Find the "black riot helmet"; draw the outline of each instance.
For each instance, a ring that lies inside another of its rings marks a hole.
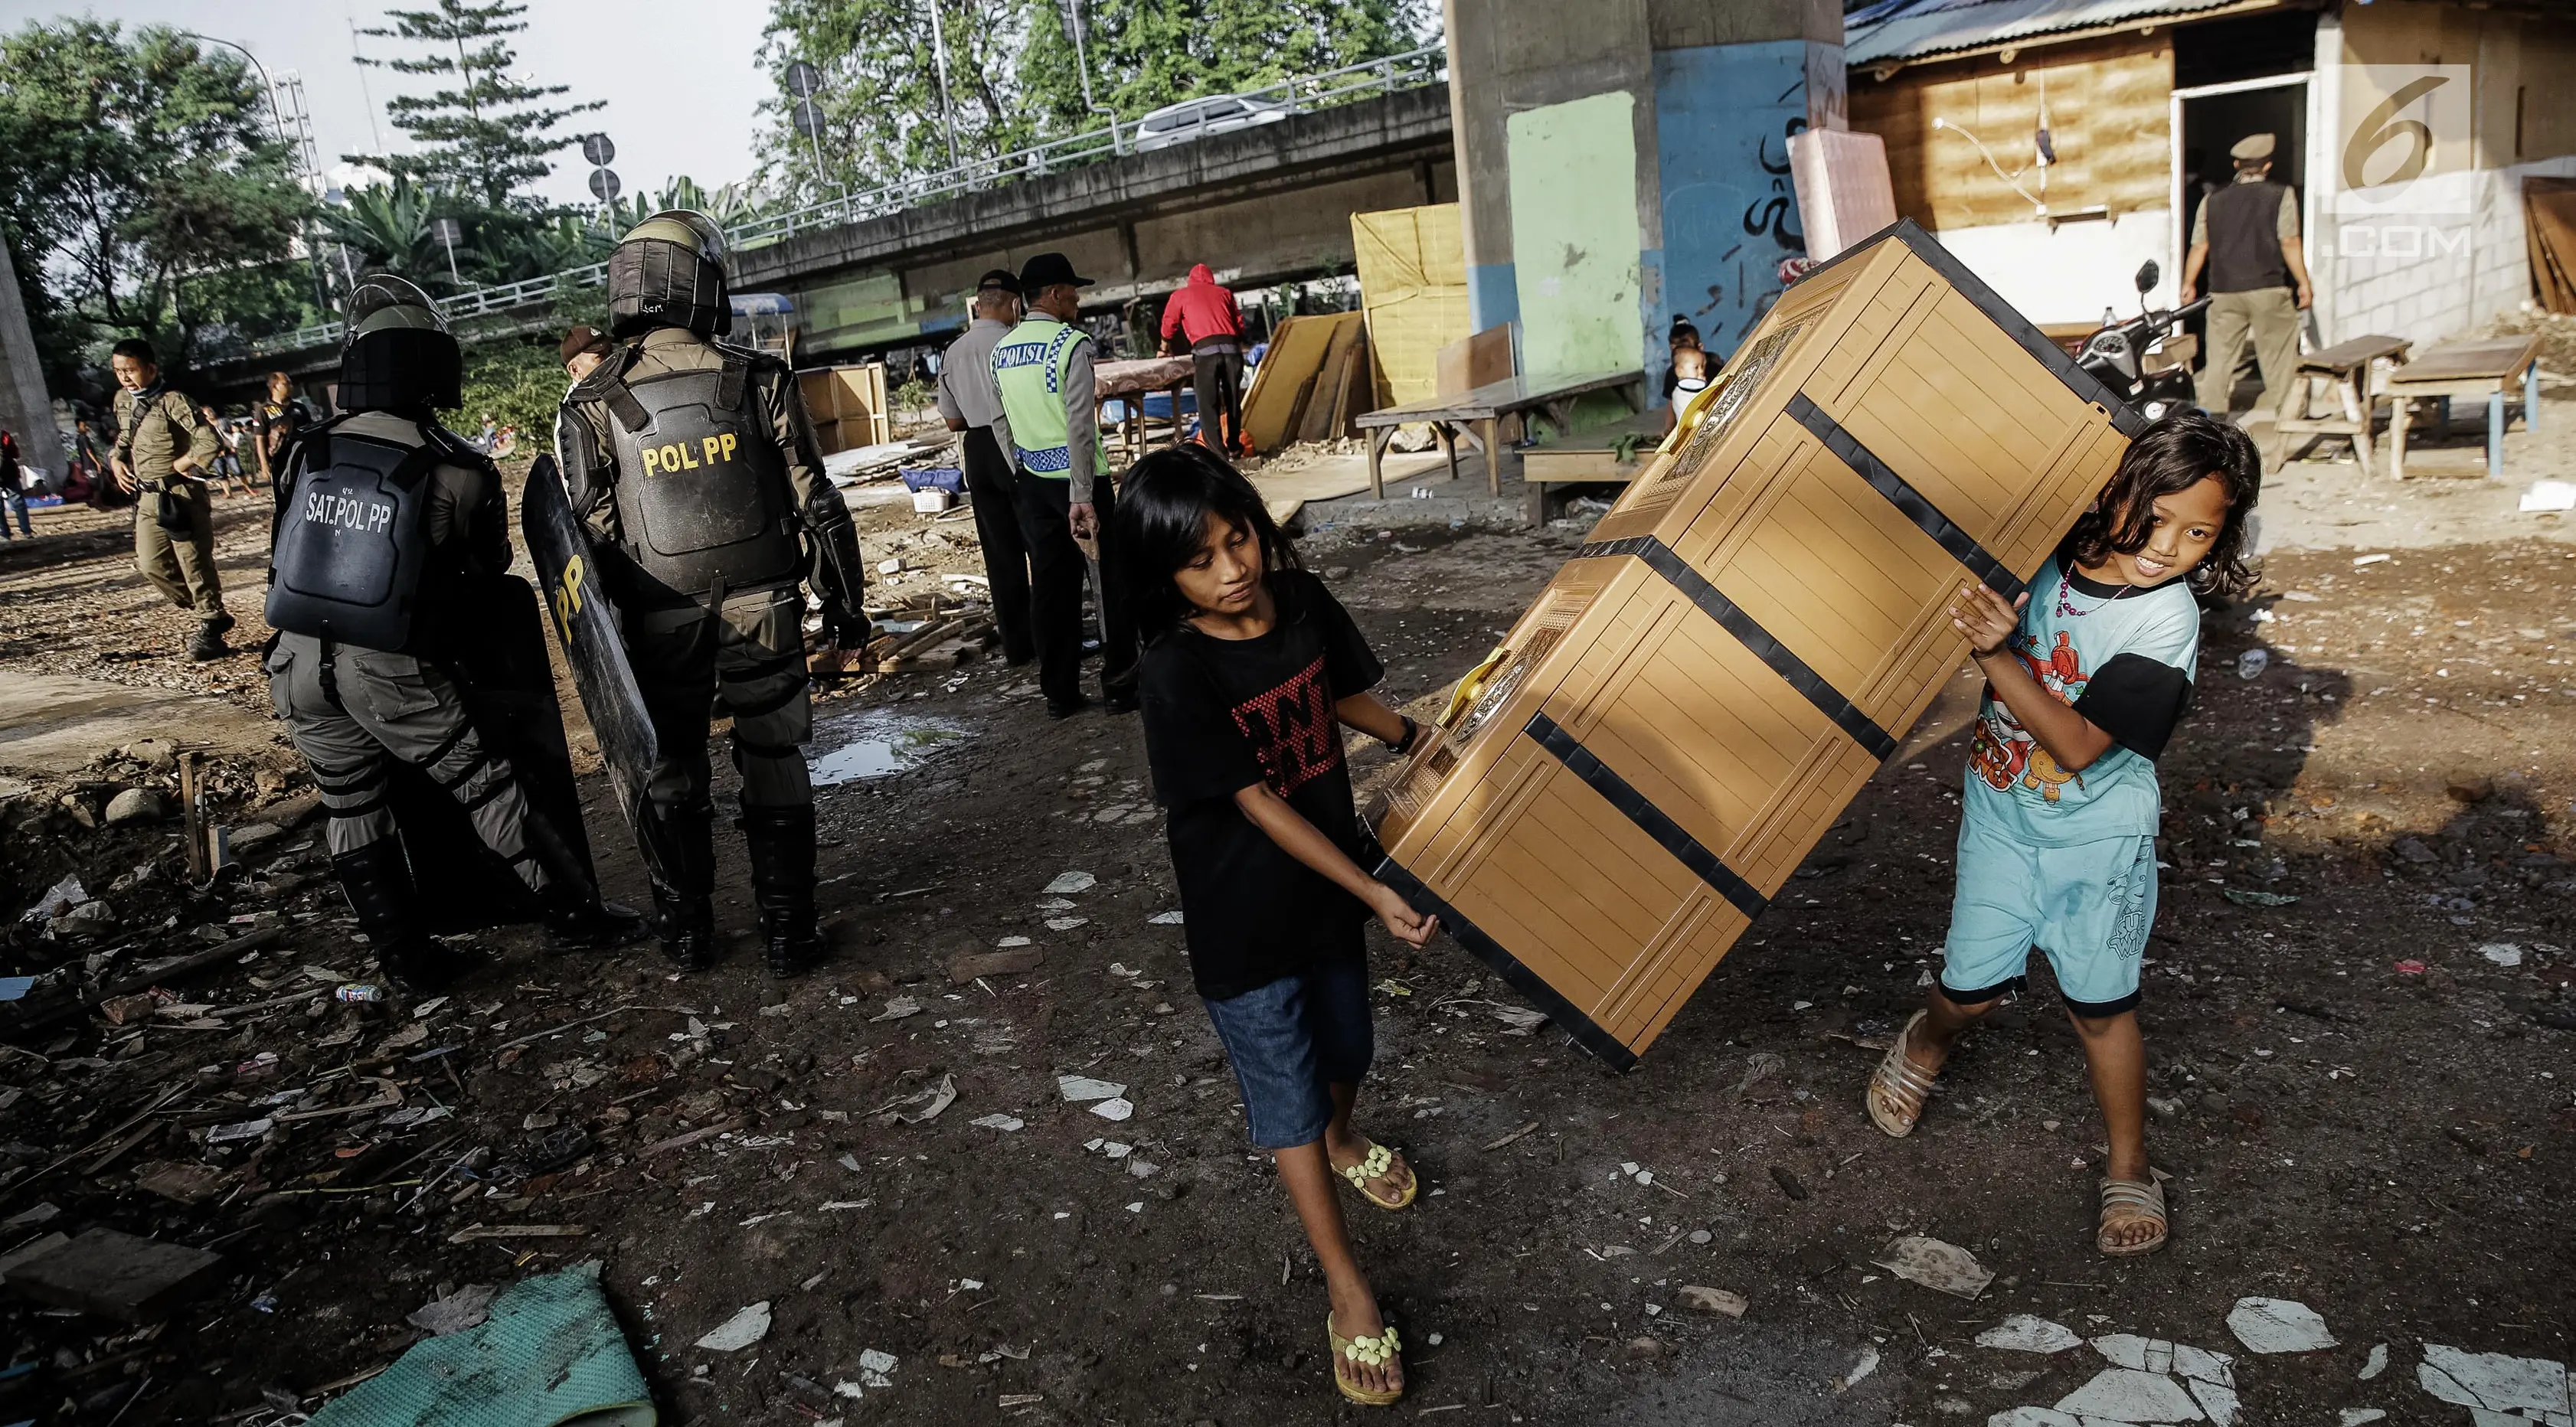
[[[447,409],[461,404],[461,350],[438,309],[418,287],[398,277],[378,273],[362,280],[351,298],[346,317],[337,405],[349,411]]]
[[[621,338],[633,337],[659,327],[681,327],[705,337],[729,333],[733,321],[724,270],[726,247],[723,232],[712,219],[694,210],[676,209],[656,213],[626,233],[608,259],[611,335]]]

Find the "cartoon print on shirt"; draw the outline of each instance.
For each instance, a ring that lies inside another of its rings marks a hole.
[[[2017,782],[2056,803],[2060,786],[2081,776],[2061,768],[1998,699],[1987,693],[1972,745],[1971,767],[1996,791],[2008,791]],[[2073,706],[2090,677],[2068,631],[2058,630],[2047,658],[2040,658],[2038,636],[2017,630],[2015,656],[2038,684],[2061,703]]]

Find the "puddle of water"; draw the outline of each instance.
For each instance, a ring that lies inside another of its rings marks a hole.
[[[827,720],[817,727],[815,742],[819,750],[809,757],[812,783],[819,788],[900,773],[920,765],[947,743],[971,736],[968,729],[956,723],[878,709]]]

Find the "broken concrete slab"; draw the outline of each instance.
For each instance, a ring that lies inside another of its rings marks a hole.
[[[1976,1342],[1978,1346],[2001,1350],[2053,1354],[2083,1345],[2084,1339],[2063,1325],[2028,1314],[2013,1314],[2004,1319],[2002,1323],[1978,1335]]]
[[[2225,1387],[2233,1387],[2232,1362],[2230,1356],[2171,1341],[2126,1334],[2103,1335],[2089,1341],[2096,1351],[2115,1365],[2149,1372],[2168,1373]]]
[[[169,1308],[210,1284],[223,1260],[219,1254],[94,1227],[60,1247],[8,1270],[8,1286],[40,1301],[137,1325],[156,1319]]]
[[[2240,1411],[2240,1400],[2232,1387],[2212,1382],[2195,1380],[2187,1383],[2190,1393],[2216,1427],[2234,1427]]]
[[[2057,1412],[2130,1424],[2159,1424],[2203,1421],[2205,1413],[2180,1383],[2163,1374],[2110,1367],[2055,1404]]]
[[[2458,1348],[2427,1343],[2418,1372],[2419,1386],[2440,1400],[2480,1411],[2566,1427],[2573,1411],[2566,1365],[2550,1360],[2468,1352]]]
[[[770,1303],[763,1301],[741,1308],[725,1321],[696,1340],[694,1346],[711,1351],[731,1352],[752,1346],[763,1339],[771,1328],[772,1314]]]
[[[2260,1355],[2306,1352],[2338,1346],[2321,1317],[2301,1302],[2271,1298],[2247,1297],[2237,1301],[2227,1318],[2229,1328],[2246,1348]]]
[[[2023,1406],[1989,1416],[1986,1427],[2085,1427],[2082,1419],[2069,1413],[2033,1406]]]

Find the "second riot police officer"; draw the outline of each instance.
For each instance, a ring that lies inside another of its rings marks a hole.
[[[489,459],[438,424],[433,411],[458,404],[462,354],[431,301],[403,279],[379,276],[360,283],[348,311],[337,397],[346,414],[300,433],[281,453],[266,618],[279,632],[266,662],[274,703],[322,793],[334,870],[387,978],[403,990],[431,990],[454,979],[465,963],[424,930],[435,900],[471,895],[465,887],[415,888],[413,867],[430,863],[438,829],[402,823],[402,779],[436,786],[463,809],[479,839],[533,896],[558,940],[600,946],[640,935],[640,920],[599,902],[578,828],[555,827],[534,808],[520,773],[494,740],[510,730],[477,728],[458,655],[502,636],[479,619],[481,587],[504,576],[511,559],[500,476]],[[537,639],[532,599],[520,635]]]
[[[717,341],[732,326],[721,229],[699,212],[663,211],[625,234],[608,261],[612,353],[566,394],[556,441],[571,506],[584,525],[601,582],[623,613],[624,644],[658,744],[658,759],[623,790],[652,882],[664,950],[686,970],[714,962],[712,808],[708,749],[710,697],[731,717],[732,760],[741,776],[740,812],[769,969],[782,977],[804,969],[823,952],[814,903],[816,821],[803,745],[812,734],[800,583],[812,585],[828,632],[845,649],[864,645],[863,576],[856,533],[841,498],[825,476],[791,370],[775,357]]]

